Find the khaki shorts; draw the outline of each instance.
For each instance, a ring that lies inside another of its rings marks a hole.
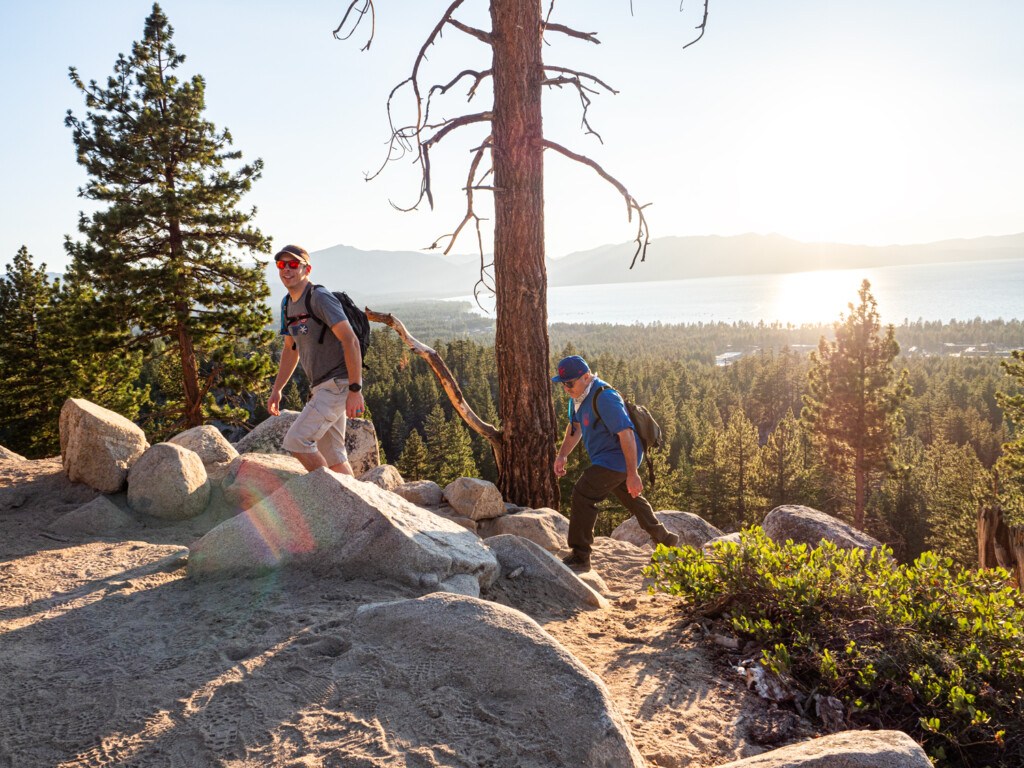
[[[283,448],[292,453],[312,454],[319,452],[330,467],[348,461],[345,440],[347,419],[346,414],[346,403],[348,392],[348,379],[337,378],[325,381],[312,388],[309,400],[289,429],[282,443]]]

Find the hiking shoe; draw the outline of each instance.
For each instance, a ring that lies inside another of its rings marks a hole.
[[[660,543],[668,547],[677,547],[680,541],[679,535],[670,532],[666,537],[662,539]]]
[[[568,556],[562,559],[562,562],[572,570],[578,573],[584,573],[591,570],[591,566],[589,557],[580,556],[574,552]]]

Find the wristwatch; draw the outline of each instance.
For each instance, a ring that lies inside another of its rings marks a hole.
[[[350,392],[360,392],[362,388],[361,383],[351,383],[348,387]]]

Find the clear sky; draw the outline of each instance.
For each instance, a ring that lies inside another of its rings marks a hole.
[[[545,62],[591,72],[620,91],[595,97],[589,118],[605,143],[579,131],[579,103],[574,91],[554,89],[544,97],[547,136],[591,157],[620,179],[648,209],[652,236],[777,232],[796,239],[869,244],[910,243],[1024,232],[1024,3],[1019,0],[712,0],[708,30],[701,43],[682,51],[701,15],[697,0],[641,0],[605,0],[555,0],[552,20],[598,34],[600,46],[551,34]],[[245,202],[259,207],[257,225],[278,244],[296,241],[313,251],[341,243],[364,249],[416,250],[452,229],[464,213],[461,194],[471,150],[482,136],[470,129],[452,134],[434,160],[437,207],[403,215],[388,204],[409,205],[419,189],[416,167],[401,161],[367,184],[363,175],[380,167],[389,137],[384,103],[391,87],[406,76],[422,40],[449,0],[378,0],[377,36],[370,52],[360,52],[363,35],[344,43],[331,37],[348,0],[164,0],[187,76],[202,74],[207,82],[207,118],[230,130],[245,158],[263,157],[267,169]],[[0,0],[0,168],[0,263],[8,263],[22,243],[54,272],[67,266],[62,244],[87,202],[76,197],[85,177],[76,160],[64,112],[85,113],[81,96],[67,80],[67,67],[74,64],[85,79],[106,80],[116,57],[140,37],[152,3],[139,0]],[[590,170],[549,152],[546,159],[547,253],[553,257],[633,237],[621,198]],[[425,83],[445,81],[462,68],[488,66],[486,47],[450,28],[431,55]],[[461,95],[439,106],[438,115],[483,109],[489,94],[481,93],[467,108]],[[485,27],[487,0],[467,0],[461,20]],[[474,242],[467,237],[456,251],[473,252]]]

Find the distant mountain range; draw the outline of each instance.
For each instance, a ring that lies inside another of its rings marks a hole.
[[[975,260],[1024,259],[1024,233],[1012,235],[950,240],[918,245],[868,246],[802,242],[777,235],[666,237],[650,241],[646,261],[629,270],[635,246],[629,243],[602,246],[548,261],[549,285],[556,286],[672,280],[725,276],[938,263]],[[312,253],[314,281],[351,294],[358,304],[471,295],[478,273],[478,258],[465,256],[450,257],[413,251],[364,251],[343,244]],[[267,274],[275,307],[285,294],[273,267]]]

